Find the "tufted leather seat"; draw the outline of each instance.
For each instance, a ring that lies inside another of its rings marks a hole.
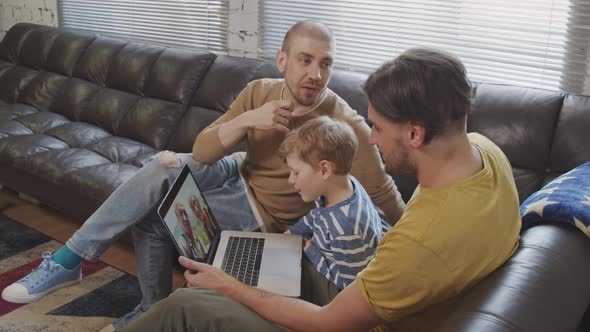
[[[273,64],[266,62],[156,46],[103,37],[93,33],[52,28],[30,24],[18,24],[12,27],[0,44],[0,184],[27,194],[53,207],[84,220],[122,183],[134,174],[159,151],[165,149],[190,153],[196,134],[224,113],[247,83],[258,78],[280,76]],[[590,241],[580,232],[572,227],[548,223],[522,233],[522,246],[506,264],[463,295],[406,318],[398,323],[401,331],[590,331],[590,311],[584,316],[590,302]],[[590,159],[589,133],[590,121],[590,97],[504,85],[477,83],[474,87],[474,108],[468,120],[468,130],[481,132],[499,145],[511,161],[521,201],[561,174]],[[364,74],[335,71],[328,86],[366,118],[367,101],[359,85],[367,78]],[[403,198],[408,200],[416,185],[416,178],[394,177]]]
[[[68,31],[28,24],[17,24],[7,34],[0,47],[0,120],[0,166],[3,170],[0,182],[77,216],[86,217],[118,186],[129,178],[155,154],[168,146],[175,131],[206,71],[215,58],[214,54],[154,46],[101,37],[91,33]]]

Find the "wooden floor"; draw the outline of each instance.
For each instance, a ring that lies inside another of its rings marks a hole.
[[[18,194],[5,188],[0,190],[0,212],[5,215],[64,244],[69,238],[80,226],[81,222],[71,219],[56,211],[42,205],[33,203],[28,200],[21,199]],[[121,242],[116,242],[101,257],[102,261],[132,275],[137,276],[135,257],[131,246]],[[183,274],[178,271],[174,271],[174,289],[181,287],[184,282]]]

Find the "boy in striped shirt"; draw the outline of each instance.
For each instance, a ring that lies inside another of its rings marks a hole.
[[[316,269],[340,290],[355,280],[357,273],[364,269],[373,257],[382,235],[380,217],[370,198],[358,181],[349,174],[358,144],[355,133],[347,123],[324,116],[320,116],[289,132],[280,148],[281,157],[286,161],[290,170],[289,182],[293,185],[303,200],[307,202],[315,201],[316,206],[286,232],[300,235],[305,239],[304,251],[306,257]]]

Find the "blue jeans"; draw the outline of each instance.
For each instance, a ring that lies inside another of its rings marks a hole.
[[[141,308],[146,310],[154,303],[168,296],[171,292],[173,261],[178,254],[156,210],[182,168],[179,166],[163,166],[157,155],[151,162],[142,168],[139,172],[113,192],[109,197],[68,241],[65,246],[88,261],[96,261],[119,236],[132,226],[139,282],[143,297],[141,303]],[[224,158],[211,165],[204,164],[193,160],[191,154],[178,154],[181,166],[188,164],[214,215],[221,228],[227,230],[253,230],[259,227],[249,203],[244,185],[239,174],[239,166],[237,160],[230,156]]]

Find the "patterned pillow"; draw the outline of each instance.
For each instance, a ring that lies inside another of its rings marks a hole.
[[[568,223],[577,227],[588,236],[590,237],[590,162],[587,162],[564,174],[554,180],[538,191],[527,198],[520,208],[523,223],[522,230],[526,229],[538,224],[543,221],[554,221]]]

